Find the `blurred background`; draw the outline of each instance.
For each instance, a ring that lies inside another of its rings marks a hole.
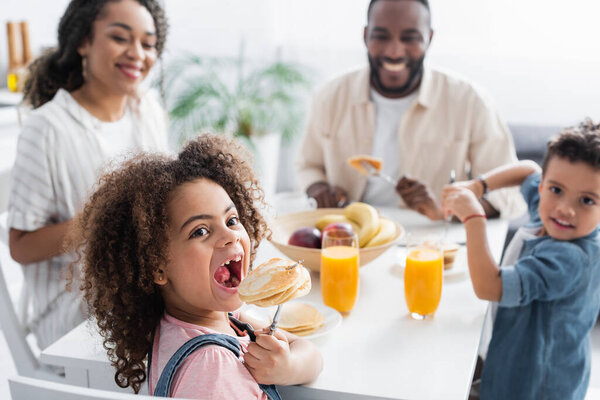
[[[560,1],[536,0],[431,0],[432,19],[435,35],[427,58],[430,63],[453,70],[480,84],[492,94],[503,117],[511,124],[564,126],[576,123],[585,117],[600,118],[600,53],[598,49],[600,4],[583,0]],[[164,59],[166,65],[186,52],[205,57],[237,57],[243,42],[245,58],[254,62],[289,61],[301,66],[311,82],[306,96],[320,84],[334,76],[366,62],[366,52],[362,37],[368,0],[243,0],[163,0],[171,27]],[[68,0],[0,0],[0,17],[2,22],[27,20],[33,56],[37,56],[43,48],[55,45],[57,24],[67,4]],[[295,183],[292,166],[297,135],[294,140],[281,144],[275,191],[292,190]],[[6,30],[0,30],[0,76],[5,77],[8,68]],[[3,128],[0,124],[0,141]],[[7,86],[3,79],[0,86]]]

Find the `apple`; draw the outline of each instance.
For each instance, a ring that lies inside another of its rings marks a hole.
[[[321,232],[317,228],[313,227],[304,227],[294,231],[288,240],[288,244],[298,246],[312,248],[321,249]]]
[[[351,236],[355,233],[352,226],[350,223],[342,222],[337,223],[332,223],[325,226],[322,231],[322,236],[327,232],[331,237],[336,231],[335,236],[342,237],[346,237]]]

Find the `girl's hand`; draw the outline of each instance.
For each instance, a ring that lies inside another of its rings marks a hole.
[[[261,384],[271,384],[286,385],[291,382],[290,378],[294,376],[294,366],[287,337],[277,328],[272,335],[268,335],[268,328],[265,328],[256,332],[257,335],[256,342],[248,344],[248,350],[244,357],[245,364],[247,368],[256,381]]]
[[[463,184],[455,184],[451,185],[445,185],[442,196],[442,207],[444,216],[454,215],[462,221],[470,215],[477,214],[481,214],[485,215],[485,212],[475,193],[467,186]]]

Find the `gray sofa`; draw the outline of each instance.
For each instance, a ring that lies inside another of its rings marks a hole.
[[[522,160],[527,159],[535,161],[541,166],[545,152],[548,139],[552,136],[560,132],[564,127],[560,126],[552,126],[516,124],[508,124],[513,137],[518,159]],[[528,221],[527,214],[510,221],[504,249],[512,238],[517,229]]]
[[[531,159],[541,165],[545,152],[548,139],[559,132],[565,127],[557,126],[526,125],[518,124],[510,124],[509,128],[512,133],[518,158],[521,159]]]

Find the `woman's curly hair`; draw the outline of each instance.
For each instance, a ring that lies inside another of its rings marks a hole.
[[[270,233],[259,209],[265,206],[264,195],[252,171],[248,153],[232,140],[213,135],[202,135],[187,144],[176,159],[158,155],[142,154],[128,161],[118,169],[102,177],[96,191],[90,197],[77,221],[77,228],[71,240],[77,250],[82,268],[82,290],[91,314],[95,317],[112,365],[116,368],[115,381],[121,387],[131,386],[136,394],[147,377],[144,362],[151,347],[153,333],[166,309],[157,285],[153,281],[153,273],[168,264],[168,221],[167,204],[175,190],[184,183],[204,178],[219,184],[229,195],[236,207],[241,221],[251,240],[251,261],[253,261],[260,241]]]
[[[101,13],[106,3],[111,2],[117,2],[122,0],[71,0],[59,23],[58,32],[58,46],[48,51],[33,61],[29,67],[29,77],[24,84],[24,101],[35,108],[39,107],[52,99],[58,90],[62,88],[70,92],[80,88],[84,82],[82,70],[82,58],[77,50],[84,40],[93,38],[93,23]],[[146,8],[152,16],[156,31],[156,49],[159,57],[162,53],[165,44],[168,26],[164,11],[157,0],[135,0]]]

